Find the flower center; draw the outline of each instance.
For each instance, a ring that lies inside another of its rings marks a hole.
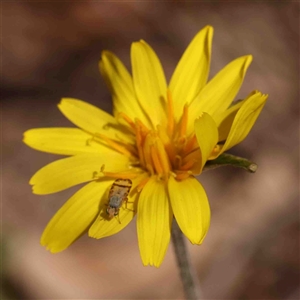
[[[125,114],[121,112],[118,116],[119,119],[123,119],[128,125],[135,137],[135,145],[129,144],[114,140],[102,134],[95,134],[93,139],[97,141],[105,141],[110,147],[123,154],[129,157],[134,161],[138,161],[137,165],[152,176],[156,175],[160,180],[167,180],[170,175],[174,176],[178,180],[185,179],[191,175],[193,166],[199,159],[199,154],[197,140],[195,134],[187,137],[188,110],[188,106],[184,105],[182,117],[177,123],[174,119],[173,104],[171,94],[168,90],[167,97],[167,126],[157,125],[156,130],[147,128],[138,118],[134,122]],[[128,173],[116,174],[105,172],[102,168],[102,173],[107,176],[121,178],[132,178],[132,176],[128,177]]]

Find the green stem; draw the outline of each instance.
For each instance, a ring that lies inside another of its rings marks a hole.
[[[174,220],[172,226],[172,231],[171,231],[174,248],[181,279],[183,286],[186,299],[198,300],[202,298],[201,295],[200,286],[197,277],[197,275],[190,261],[190,258],[187,249],[184,236],[179,227],[175,219]]]
[[[258,166],[253,162],[249,161],[248,159],[232,155],[227,153],[223,153],[217,158],[213,160],[207,161],[204,167],[204,171],[211,169],[217,168],[218,167],[231,165],[232,166],[242,168],[252,173],[256,172]]]

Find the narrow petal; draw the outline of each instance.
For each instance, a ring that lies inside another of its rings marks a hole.
[[[234,60],[226,66],[211,80],[208,83],[200,92],[193,101],[190,106],[191,118],[191,122],[198,116],[201,111],[204,111],[208,113],[213,117],[218,114],[226,110],[233,101],[241,86],[247,70],[252,60],[252,55],[247,55]]]
[[[207,197],[205,191],[200,183],[195,178],[191,177],[182,181],[177,181],[170,175],[168,186],[169,194],[172,208],[176,219],[179,226],[182,231],[193,244],[201,244],[208,230],[210,222],[210,209]]]
[[[204,166],[212,151],[216,145],[218,141],[218,130],[215,122],[210,115],[206,113],[202,113],[195,121],[195,131],[199,147],[199,151],[197,150],[189,155],[184,159],[184,163],[186,163],[186,160],[192,159],[196,161],[196,162],[191,170],[194,174],[200,174]]]
[[[112,53],[108,51],[103,51],[101,59],[99,66],[100,71],[106,82],[113,96],[114,114],[116,118],[120,112],[124,113],[134,121],[136,117],[140,120],[148,127],[150,126],[149,120],[144,113],[136,97],[132,79],[131,76],[121,61]]]
[[[100,170],[103,165],[105,165],[105,170],[112,172],[124,171],[128,170],[129,165],[129,161],[127,157],[123,155],[109,151],[110,152],[95,154],[81,154],[70,157],[57,160],[45,166],[35,173],[30,180],[30,184],[33,185],[33,193],[38,194],[48,194],[58,192],[81,183],[87,182],[95,179],[95,176],[102,176]]]
[[[64,250],[85,232],[96,217],[99,211],[99,203],[108,187],[112,184],[112,181],[104,181],[100,182],[91,182],[77,192],[65,203],[49,222],[42,235],[40,243],[53,253],[56,253]]]
[[[218,153],[210,158],[213,159],[215,158],[225,151],[231,148],[239,143],[244,140],[252,128],[266,102],[268,95],[264,95],[258,92],[250,96],[241,107],[238,111],[235,117],[225,143],[220,149]]]
[[[229,108],[225,111],[223,113],[219,114],[214,118],[218,127],[219,137],[219,141],[225,141],[227,138],[234,119],[236,115],[236,114],[242,105],[244,104],[245,100],[241,101],[240,101]]]
[[[120,137],[126,141],[130,141],[134,138],[121,132],[121,131],[116,129],[118,125],[114,117],[100,109],[86,102],[80,100],[69,98],[63,98],[58,106],[61,112],[74,124],[80,128],[92,134],[99,133],[105,134],[112,138],[119,139]]]
[[[141,41],[133,43],[131,49],[131,59],[134,85],[137,97],[142,107],[148,114],[153,124],[154,128],[158,124],[166,120],[166,115],[165,111],[167,86],[165,76],[160,61],[153,50],[145,41],[141,40]]]
[[[85,153],[98,153],[103,151],[103,149],[107,149],[107,147],[98,143],[88,142],[91,140],[92,136],[80,129],[76,128],[39,128],[35,129],[31,129],[25,132],[23,142],[27,145],[37,150],[46,152],[51,153],[63,155],[73,155]]]
[[[123,204],[119,212],[119,215],[112,219],[108,219],[107,216],[106,210],[108,202],[108,197],[109,189],[106,194],[106,195],[101,202],[98,216],[93,224],[90,228],[88,233],[90,237],[98,239],[116,234],[128,225],[134,217],[137,211],[137,202],[139,194],[136,188],[140,181],[146,177],[144,175],[140,177],[132,180],[132,187],[128,197],[128,201]]]
[[[211,52],[211,48],[213,33],[213,28],[210,26],[206,26],[197,34],[186,49],[175,70],[172,76],[169,87],[170,91],[171,91],[174,103],[174,113],[177,114],[176,119],[179,119],[183,107],[185,103],[190,103],[203,87],[206,83],[210,66]]]
[[[232,125],[234,119],[236,115],[236,114],[242,105],[253,95],[259,91],[252,91],[244,100],[240,100],[234,103],[225,111],[215,116],[214,119],[215,120],[218,127],[219,135],[219,141],[225,141],[227,138]]]
[[[142,261],[145,266],[148,265],[159,267],[163,261],[170,239],[170,235],[172,219],[172,211],[169,202],[165,184],[154,177],[152,177],[143,189],[140,196],[138,206],[137,228],[139,245]]]

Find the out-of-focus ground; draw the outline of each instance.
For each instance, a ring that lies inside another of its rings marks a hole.
[[[39,245],[39,238],[46,224],[57,210],[79,187],[58,194],[43,196],[32,195],[28,180],[39,168],[54,160],[57,156],[35,151],[22,144],[22,133],[31,127],[72,126],[60,113],[56,106],[62,96],[80,98],[111,112],[111,97],[98,71],[98,60],[103,49],[112,50],[130,67],[130,43],[143,38],[158,52],[169,79],[179,58],[193,36],[205,25],[210,24],[215,28],[210,78],[227,63],[239,56],[253,53],[254,59],[237,98],[242,98],[255,88],[270,95],[268,102],[248,138],[232,152],[249,158],[259,164],[257,174],[250,174],[240,169],[222,168],[204,173],[199,178],[205,187],[210,200],[212,212],[211,228],[202,246],[188,246],[206,299],[299,299],[299,104],[298,100],[299,82],[299,2],[229,2],[153,2],[149,1],[131,2],[2,2],[2,128],[2,197],[2,299],[183,299],[183,293],[171,244],[161,268],[143,267],[139,256],[135,222],[115,236],[96,241],[85,236],[61,254],[52,255]]]

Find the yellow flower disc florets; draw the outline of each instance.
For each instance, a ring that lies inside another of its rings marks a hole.
[[[147,128],[138,118],[133,122],[125,113],[119,113],[118,117],[126,122],[135,138],[135,144],[132,148],[129,144],[123,145],[121,143],[113,140],[102,134],[95,134],[94,140],[98,138],[103,140],[117,151],[131,157],[134,161],[138,161],[137,165],[152,176],[156,175],[158,179],[166,181],[170,175],[174,176],[177,180],[185,179],[191,175],[191,169],[195,163],[195,157],[200,154],[195,152],[198,148],[197,140],[195,134],[189,137],[186,136],[188,117],[188,105],[184,105],[183,113],[179,121],[175,123],[171,93],[168,90],[166,103],[167,107],[167,123],[165,126],[157,125],[155,130]],[[136,173],[130,174],[126,173],[120,174],[106,173],[102,167],[102,172],[105,176],[112,177],[135,177]]]

